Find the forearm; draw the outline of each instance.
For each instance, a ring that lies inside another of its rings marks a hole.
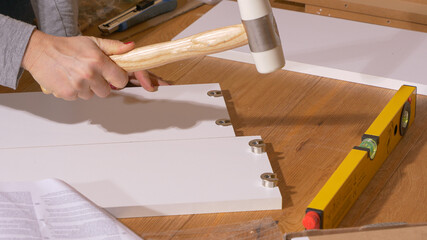
[[[80,35],[80,31],[78,27],[78,7],[77,0],[31,0],[35,14],[38,20],[38,24],[39,30],[51,35],[58,36],[67,36],[67,37]]]
[[[4,86],[16,89],[22,71],[21,65],[24,54],[31,35],[35,28],[35,26],[16,20],[0,14],[0,76],[0,84]]]

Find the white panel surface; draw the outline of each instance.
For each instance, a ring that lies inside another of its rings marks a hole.
[[[278,188],[270,189],[262,186],[260,177],[262,173],[272,171],[267,154],[253,154],[247,142],[258,137],[230,137],[205,139],[104,144],[0,149],[1,166],[0,171],[0,181],[32,181],[47,178],[57,178],[62,179],[98,205],[104,208],[117,217],[133,217],[204,213],[281,209],[282,199]]]
[[[427,33],[406,30],[315,15],[280,9],[272,9],[276,19],[284,50],[287,63],[284,69],[294,71],[386,88],[397,89],[403,84],[407,84],[417,86],[419,94],[427,95]],[[241,23],[237,2],[223,1],[199,19],[175,38],[176,39],[219,27]],[[212,55],[218,57],[238,61],[254,63],[247,45],[236,49]]]
[[[147,92],[141,88],[129,88],[113,92],[107,99],[94,98],[88,101],[81,100],[69,102],[41,93],[22,93],[0,94],[0,149],[5,148],[102,143],[139,141],[146,141],[235,136],[232,126],[222,127],[215,124],[216,119],[229,118],[223,97],[209,97],[206,93],[210,90],[220,90],[219,84],[199,84],[197,85],[183,85],[159,87],[158,91],[153,93]]]

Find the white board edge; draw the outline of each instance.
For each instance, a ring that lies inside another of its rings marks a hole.
[[[291,61],[287,60],[284,68],[281,68],[284,70],[296,72],[318,76],[323,77],[330,78],[342,81],[350,82],[389,89],[397,90],[403,85],[408,85],[417,87],[417,94],[423,95],[427,95],[427,85],[419,84],[411,82],[400,80],[376,76],[354,72],[319,66],[303,63]],[[209,56],[241,62],[252,64],[254,64],[254,61],[249,53],[244,53],[232,50],[222,52],[210,55]]]
[[[263,199],[249,199],[245,201],[210,202],[198,203],[188,203],[164,206],[160,205],[146,206],[134,206],[112,207],[105,207],[104,209],[117,218],[151,217],[158,216],[184,215],[193,214],[203,214],[214,213],[235,212],[257,211],[272,210],[282,210],[282,197],[276,197],[275,198]],[[270,189],[273,191],[280,191],[278,189]]]

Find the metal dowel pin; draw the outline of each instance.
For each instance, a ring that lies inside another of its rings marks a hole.
[[[231,125],[231,121],[228,119],[219,119],[215,121],[216,124],[222,126],[227,126]]]
[[[213,97],[222,97],[223,95],[222,96],[222,91],[220,90],[210,90],[212,91],[208,91],[207,94],[208,96]]]
[[[272,188],[276,187],[278,183],[278,179],[276,175],[277,174],[271,173],[263,173],[262,175],[261,173],[262,184],[263,186],[268,188]]]
[[[249,146],[250,146],[253,153],[260,154],[265,152],[266,150],[266,145],[262,139],[254,139],[249,142]]]

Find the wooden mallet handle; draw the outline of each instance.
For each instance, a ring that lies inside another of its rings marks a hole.
[[[248,43],[246,32],[242,24],[239,24],[204,32],[181,39],[146,46],[135,49],[127,53],[120,55],[115,55],[109,56],[112,60],[126,71],[131,72],[148,69],[188,58],[216,53],[242,46]]]

